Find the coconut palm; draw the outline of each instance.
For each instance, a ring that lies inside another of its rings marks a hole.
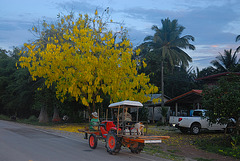
[[[223,54],[219,53],[219,56],[216,57],[216,60],[211,61],[211,63],[218,71],[219,72],[233,72],[235,71],[238,64],[236,52],[232,53],[232,49],[228,50],[224,50],[224,53]]]
[[[235,42],[236,40],[236,42],[240,40],[240,36],[239,34],[236,38]],[[240,50],[240,45],[236,50],[236,52],[239,52]]]
[[[185,28],[185,27],[179,25],[177,20],[175,19],[172,21],[168,18],[164,20],[161,20],[162,24],[162,28],[158,28],[156,25],[152,26],[152,31],[153,29],[156,33],[152,36],[147,36],[144,40],[147,45],[150,46],[152,52],[158,53],[162,60],[163,60],[169,64],[172,68],[175,66],[181,66],[188,67],[190,61],[191,63],[192,59],[183,49],[189,49],[194,50],[195,46],[189,43],[189,40],[194,41],[194,37],[190,35],[186,35],[182,37],[180,37],[180,36]]]
[[[167,19],[161,20],[162,26],[163,27],[159,28],[156,25],[152,26],[152,30],[156,31],[155,32],[153,36],[148,36],[143,40],[145,41],[144,45],[150,48],[150,52],[154,53],[159,55],[159,57],[161,60],[161,74],[162,104],[163,107],[164,86],[163,75],[163,67],[164,63],[170,67],[172,69],[176,66],[182,66],[186,68],[192,60],[192,58],[183,50],[185,49],[189,49],[194,50],[195,46],[189,43],[189,41],[194,41],[194,37],[190,35],[186,35],[181,37],[182,32],[184,31],[185,27],[179,25],[177,20],[175,19],[171,21],[168,17]]]

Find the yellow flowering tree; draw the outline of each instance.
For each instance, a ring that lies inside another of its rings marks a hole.
[[[81,15],[80,13],[76,20],[72,15],[63,16],[56,25],[43,22],[43,28],[41,33],[37,27],[33,27],[32,31],[36,33],[40,33],[40,38],[36,41],[28,44],[24,44],[27,49],[20,54],[25,55],[20,58],[20,66],[23,68],[27,67],[34,81],[39,77],[45,78],[45,85],[49,88],[54,84],[56,87],[56,96],[63,101],[66,99],[66,95],[69,95],[75,98],[90,109],[91,105],[95,110],[95,103],[101,103],[103,100],[103,95],[109,95],[111,102],[114,102],[124,100],[137,100],[143,102],[149,100],[148,94],[157,92],[157,88],[149,83],[149,78],[144,74],[137,74],[137,61],[132,59],[132,57],[134,51],[130,42],[124,35],[123,27],[119,27],[120,31],[114,32],[108,28],[108,22],[103,20],[96,10],[95,16],[91,17],[87,15]],[[111,19],[109,23],[113,23]],[[135,53],[139,53],[138,49]]]

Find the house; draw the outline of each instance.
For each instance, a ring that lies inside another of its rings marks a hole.
[[[178,122],[177,121],[177,116],[191,116],[191,114],[192,110],[196,109],[205,108],[203,107],[202,106],[202,90],[198,90],[194,89],[188,92],[171,99],[165,102],[165,106],[170,106],[170,118],[169,122],[170,124]],[[205,84],[209,87],[211,87],[217,85],[217,81],[222,77],[223,77],[227,76],[231,74],[238,75],[240,76],[240,73],[224,72],[225,73],[221,73],[204,77],[196,79],[196,81],[199,81]]]
[[[202,90],[196,90],[194,89],[190,91],[181,95],[171,99],[165,102],[165,106],[170,106],[170,115],[173,116],[189,116],[192,109],[199,109],[203,106],[201,104],[202,94]]]
[[[223,72],[225,73],[221,73],[208,76],[204,77],[202,77],[195,80],[201,82],[202,82],[202,83],[207,85],[209,87],[214,86],[216,85],[218,80],[222,77],[225,77],[231,75],[229,74],[238,75],[240,76],[240,72]]]
[[[144,104],[144,107],[148,108],[149,113],[148,116],[148,120],[152,122],[154,122],[160,120],[161,116],[162,116],[161,113],[161,100],[160,102],[162,95],[163,94],[152,94],[150,95],[151,99]],[[168,96],[164,95],[164,103],[170,99]],[[153,99],[157,99],[160,101],[156,103],[153,103]]]

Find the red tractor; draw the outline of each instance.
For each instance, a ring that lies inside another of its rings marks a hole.
[[[144,125],[140,122],[138,120],[138,108],[144,107],[143,106],[140,102],[134,101],[123,101],[121,102],[114,103],[109,105],[109,108],[116,109],[117,109],[117,116],[115,121],[111,121],[107,120],[101,122],[98,126],[98,130],[94,131],[84,130],[79,130],[79,132],[83,132],[87,135],[90,134],[89,139],[89,144],[90,148],[95,149],[97,146],[98,139],[104,139],[106,142],[106,147],[107,151],[111,154],[115,154],[119,152],[121,150],[121,146],[128,147],[131,151],[132,153],[136,153],[136,154],[140,153],[143,149],[145,144],[148,143],[161,143],[163,139],[167,139],[171,137],[167,136],[145,136],[144,133]],[[126,117],[127,114],[123,112],[119,115],[120,109],[123,111],[128,108],[135,108],[136,112],[137,112],[136,121],[127,120]]]

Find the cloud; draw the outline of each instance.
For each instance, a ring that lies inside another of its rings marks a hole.
[[[199,44],[208,43],[212,44],[217,43],[226,43],[233,42],[237,34],[231,31],[225,29],[229,27],[228,26],[232,27],[234,26],[237,32],[239,28],[235,26],[240,26],[240,21],[238,17],[240,16],[240,12],[233,9],[231,5],[226,5],[225,2],[227,1],[220,1],[214,5],[211,2],[210,5],[204,1],[205,6],[203,5],[199,7],[197,5],[195,6],[186,5],[186,10],[175,10],[161,9],[161,6],[157,9],[146,9],[141,7],[135,8],[130,8],[118,11],[124,13],[126,18],[137,20],[140,22],[135,24],[143,24],[147,22],[161,27],[161,20],[168,17],[171,19],[178,19],[179,24],[186,27],[184,34],[188,34],[193,35],[196,39],[196,43]],[[136,28],[141,29],[137,25]],[[192,1],[191,5],[194,3]]]
[[[85,13],[92,14],[93,14],[96,9],[100,10],[104,10],[103,9],[100,5],[94,4],[92,4],[88,1],[89,2],[85,1],[70,1],[68,2],[56,3],[58,9],[60,7],[62,9],[68,12],[75,11],[75,12],[85,14]]]

